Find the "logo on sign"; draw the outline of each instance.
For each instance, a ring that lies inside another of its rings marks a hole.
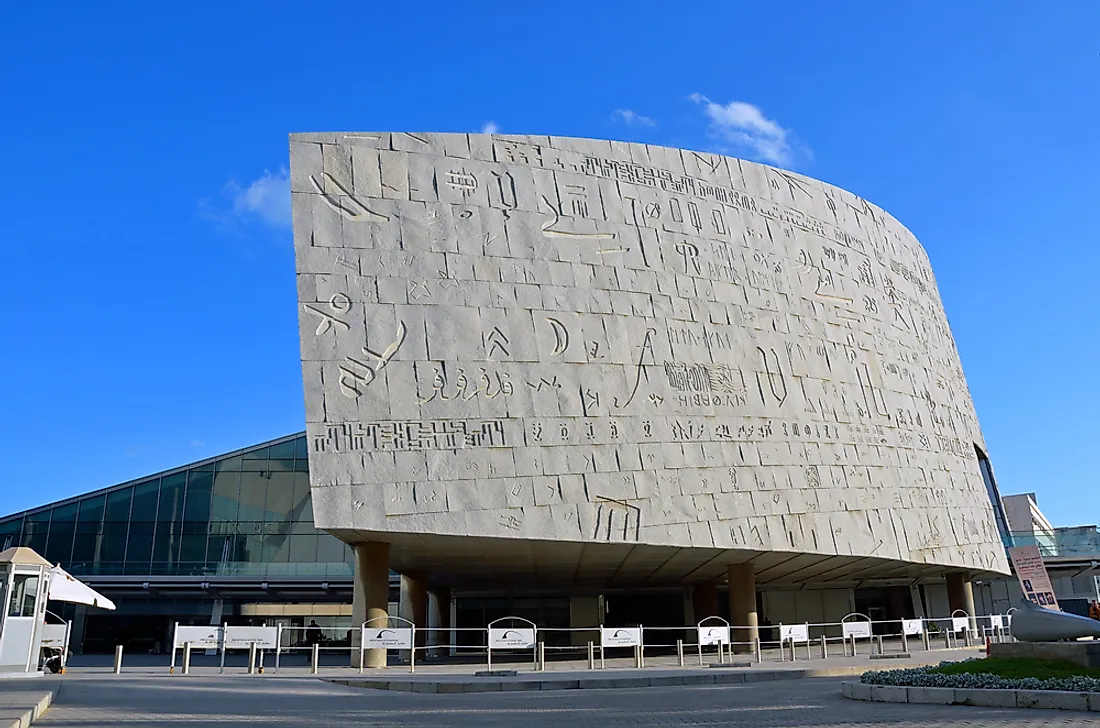
[[[626,647],[641,645],[641,630],[637,628],[603,628],[601,631],[601,645],[607,647]]]
[[[490,629],[490,647],[497,649],[522,649],[533,648],[535,641],[534,629],[525,628],[516,628],[512,629]]]
[[[411,630],[404,628],[364,628],[363,633],[363,645],[368,648],[399,649],[405,649],[410,648],[412,643]]]
[[[729,642],[729,630],[725,627],[699,627],[698,631],[699,645],[708,645],[725,644]]]

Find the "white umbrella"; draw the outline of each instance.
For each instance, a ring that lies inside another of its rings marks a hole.
[[[88,605],[108,610],[116,610],[114,603],[85,584],[79,581],[65,571],[59,566],[55,566],[52,570],[49,586],[49,593],[48,598],[52,600]]]

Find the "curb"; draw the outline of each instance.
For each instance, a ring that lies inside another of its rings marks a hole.
[[[0,728],[28,728],[47,711],[60,689],[60,685],[51,688],[33,703],[33,698],[10,705],[0,702]]]
[[[796,669],[763,671],[692,673],[673,675],[551,678],[532,679],[526,676],[518,680],[466,679],[459,680],[433,679],[349,679],[325,678],[326,682],[357,688],[423,693],[451,694],[456,693],[631,688],[670,686],[723,685],[823,677],[843,677],[863,674],[868,669],[862,666],[815,669]]]
[[[1061,710],[1088,712],[1100,712],[1100,693],[1044,690],[1023,690],[919,687],[873,685],[852,681],[844,681],[841,687],[843,697],[854,700],[877,702],[956,705],[986,707]]]

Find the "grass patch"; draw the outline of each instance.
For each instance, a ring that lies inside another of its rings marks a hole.
[[[1100,668],[1087,668],[1068,662],[1027,658],[995,658],[991,657],[944,664],[927,670],[931,674],[953,675],[970,674],[990,674],[1010,679],[1036,678],[1041,679],[1080,677],[1088,677],[1100,679]]]

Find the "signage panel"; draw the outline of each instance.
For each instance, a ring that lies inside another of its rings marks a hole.
[[[842,631],[844,637],[870,638],[872,633],[871,627],[871,623],[866,621],[851,621],[842,623]]]
[[[253,642],[260,649],[277,649],[278,631],[277,627],[249,626],[227,626],[225,640],[225,649],[248,649]]]
[[[520,627],[516,628],[489,628],[489,648],[494,649],[529,649],[535,647],[535,629],[528,627]]]
[[[180,625],[176,627],[174,647],[182,648],[189,642],[193,649],[217,649],[221,647],[222,637],[222,626],[190,626]]]
[[[1009,548],[1008,552],[1025,598],[1041,606],[1051,609],[1060,611],[1048,574],[1037,546],[1031,545]]]
[[[698,627],[698,644],[704,646],[730,643],[730,627],[722,625],[720,626],[702,626]]]
[[[967,629],[969,625],[969,619],[966,617],[952,617],[952,632],[960,632]]]
[[[1004,628],[1004,621],[1001,615],[991,615],[990,618],[991,628]]]
[[[628,628],[606,628],[601,628],[601,647],[634,647],[642,644],[642,629],[638,627]]]
[[[413,630],[409,628],[393,628],[363,627],[362,632],[362,644],[364,648],[373,649],[411,649],[413,644]]]
[[[795,642],[809,642],[809,634],[808,625],[803,624],[801,625],[780,625],[780,636],[782,642],[794,641]]]
[[[902,623],[904,635],[909,636],[920,635],[923,631],[923,619],[905,619]]]

